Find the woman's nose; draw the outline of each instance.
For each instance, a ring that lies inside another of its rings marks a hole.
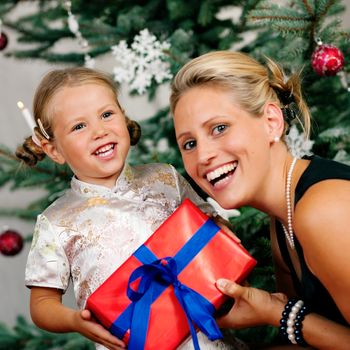
[[[215,158],[216,153],[214,145],[210,142],[200,143],[197,141],[197,155],[199,163],[203,164],[207,164],[210,163],[211,160]]]

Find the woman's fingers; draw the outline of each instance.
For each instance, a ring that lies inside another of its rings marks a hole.
[[[217,288],[223,293],[233,298],[238,298],[242,296],[245,290],[245,288],[234,282],[226,279],[218,279],[216,283]]]

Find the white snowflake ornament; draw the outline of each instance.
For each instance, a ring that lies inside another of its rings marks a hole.
[[[206,200],[215,210],[219,216],[220,216],[226,220],[229,220],[230,217],[236,217],[240,215],[240,214],[239,210],[235,209],[225,209],[220,206],[215,200],[210,197],[209,196]]]
[[[86,54],[84,57],[85,65],[84,63],[85,67],[93,69],[94,67],[95,69],[95,59],[93,59],[90,55]]]
[[[287,145],[289,150],[293,156],[299,158],[299,159],[306,155],[310,155],[312,154],[311,150],[314,143],[314,141],[306,139],[304,133],[299,133],[298,129],[296,125],[292,125],[290,129],[288,134],[285,139]]]
[[[154,79],[159,84],[173,77],[170,71],[170,66],[166,59],[165,51],[170,49],[170,45],[167,41],[163,42],[157,41],[157,38],[146,29],[144,29],[137,35],[135,37],[133,42],[129,48],[124,40],[122,40],[116,45],[111,47],[112,53],[117,63],[113,70],[114,76],[114,80],[120,83],[125,82],[129,84],[131,91],[136,91],[140,95],[146,92]]]

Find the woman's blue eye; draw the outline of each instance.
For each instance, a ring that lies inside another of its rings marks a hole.
[[[183,149],[185,150],[189,150],[193,149],[196,145],[196,141],[192,140],[190,141],[189,141],[185,143],[184,142]]]
[[[223,132],[224,132],[227,127],[226,125],[219,125],[213,128],[213,134],[219,134]]]

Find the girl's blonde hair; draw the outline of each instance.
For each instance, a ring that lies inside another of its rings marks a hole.
[[[182,67],[173,80],[171,87],[170,105],[172,114],[180,98],[186,91],[196,86],[211,85],[222,88],[231,92],[240,106],[253,115],[261,117],[266,101],[277,102],[284,109],[292,108],[292,104],[297,107],[296,117],[307,137],[309,136],[310,128],[310,112],[302,96],[300,80],[300,72],[294,74],[288,78],[281,67],[271,59],[267,58],[267,68],[256,60],[246,54],[240,52],[224,51],[217,51],[202,55],[190,61]],[[285,129],[288,127],[287,122]]]
[[[44,76],[36,90],[33,103],[33,117],[37,124],[34,130],[36,137],[40,140],[49,136],[50,140],[54,139],[53,130],[53,109],[50,103],[55,94],[61,89],[65,87],[70,87],[79,86],[90,83],[103,85],[111,90],[115,96],[116,101],[119,107],[123,110],[120,106],[118,100],[118,92],[116,86],[111,78],[103,72],[85,67],[73,67],[71,68],[59,69],[51,71]],[[16,151],[16,156],[30,166],[34,166],[37,162],[45,157],[45,154],[41,147],[34,143],[31,136],[24,141],[23,145],[19,146]],[[126,117],[127,126],[130,134],[130,139],[131,145],[135,145],[138,141],[141,135],[141,130],[139,125],[134,121]],[[39,127],[38,120],[42,123],[42,128]]]

